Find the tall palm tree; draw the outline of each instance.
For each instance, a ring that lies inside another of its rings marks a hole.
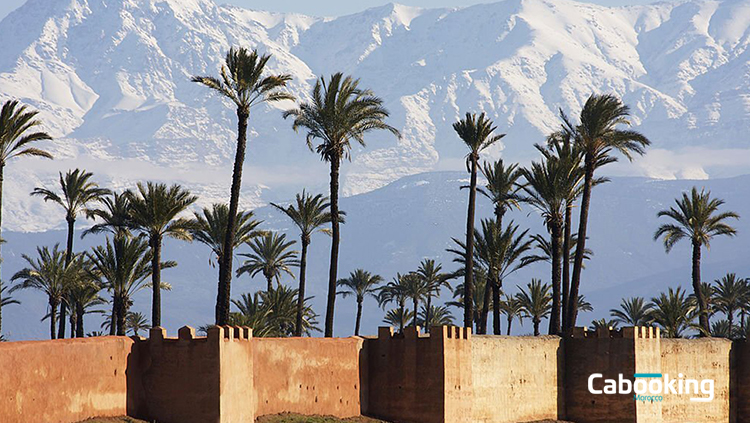
[[[104,245],[94,247],[89,254],[93,272],[100,280],[102,285],[111,292],[113,297],[112,304],[113,305],[110,334],[124,336],[127,330],[127,317],[135,294],[141,290],[149,287],[148,279],[152,274],[153,270],[152,261],[153,253],[150,249],[147,241],[140,237],[131,237],[118,232],[111,241],[107,236]],[[160,268],[173,267],[177,263],[171,262],[161,263]]]
[[[405,326],[412,316],[406,309],[406,301],[408,298],[406,292],[405,275],[398,274],[388,283],[380,287],[377,297],[378,302],[380,307],[383,308],[387,305],[393,303],[397,305],[397,309],[389,311],[387,315],[399,316],[398,325],[392,322],[386,322],[398,327],[400,332],[403,332]]]
[[[430,306],[429,311],[425,303],[421,309],[418,318],[418,324],[426,328],[429,328],[437,326],[444,326],[453,325],[454,319],[452,314],[446,306]]]
[[[650,320],[650,304],[646,303],[644,298],[640,297],[631,297],[633,298],[622,299],[619,309],[610,309],[610,316],[616,321],[628,326],[644,326],[648,324]]]
[[[295,336],[302,336],[303,305],[305,296],[306,282],[307,250],[311,242],[312,234],[318,231],[331,235],[330,229],[323,227],[331,222],[330,205],[328,198],[320,194],[314,196],[303,190],[301,194],[296,194],[296,202],[285,207],[272,203],[271,205],[289,217],[299,229],[301,246],[299,282]],[[343,223],[343,212],[339,212],[339,223]]]
[[[116,193],[100,198],[99,201],[103,206],[102,208],[86,209],[88,219],[100,219],[102,223],[98,223],[83,231],[82,238],[90,234],[108,233],[115,234],[121,233],[125,234],[129,233],[130,224],[129,220],[130,204],[128,197],[125,193]]]
[[[221,258],[223,253],[225,235],[229,213],[229,207],[225,204],[214,203],[211,208],[204,207],[200,212],[194,212],[193,226],[190,230],[193,239],[208,246],[212,251],[218,262],[221,262]],[[231,247],[233,252],[241,245],[250,241],[255,237],[261,235],[262,231],[256,229],[263,221],[255,219],[253,211],[239,211],[235,218],[236,226],[234,238]]]
[[[177,184],[170,186],[160,183],[147,182],[146,184],[138,183],[135,191],[126,191],[130,205],[130,221],[133,228],[148,237],[151,251],[152,268],[151,272],[153,293],[152,300],[152,315],[151,322],[154,327],[161,327],[161,294],[162,286],[161,277],[162,261],[161,257],[162,243],[165,237],[188,241],[192,240],[190,232],[192,225],[190,219],[177,217],[186,210],[198,199]]]
[[[271,56],[258,54],[257,50],[249,52],[246,48],[233,48],[229,50],[222,65],[220,78],[205,76],[194,76],[191,80],[207,87],[220,95],[223,99],[231,101],[236,108],[238,123],[238,138],[234,161],[229,209],[223,251],[228,251],[232,249],[236,229],[243,168],[246,150],[248,121],[251,108],[256,105],[284,100],[295,100],[292,95],[280,90],[292,79],[291,75],[285,74],[264,76],[265,67]],[[219,264],[219,276],[216,311],[216,324],[226,325],[229,318],[231,289],[232,266],[233,254],[226,254]]]
[[[98,310],[91,310],[91,308],[104,304],[105,300],[99,295],[103,287],[96,278],[92,275],[91,268],[91,263],[88,261],[85,253],[81,253],[77,257],[69,266],[75,267],[74,279],[68,289],[68,296],[71,301],[71,320],[74,322],[75,332],[70,334],[77,338],[81,338],[85,337],[84,323],[84,315],[92,313],[98,313]]]
[[[486,179],[487,183],[484,189],[478,188],[479,191],[490,199],[494,206],[494,211],[495,219],[499,227],[503,228],[503,218],[506,212],[513,208],[520,209],[520,202],[522,198],[519,192],[522,188],[520,181],[522,174],[519,168],[518,164],[505,165],[501,158],[493,163],[485,162],[481,170],[483,175]],[[492,290],[492,298],[499,300],[493,302],[493,316],[499,316],[500,312],[499,308],[500,288],[497,284],[486,284],[485,290]],[[495,334],[499,334],[499,323],[492,323],[495,329]],[[485,293],[486,298],[490,293]]]
[[[428,297],[429,289],[424,280],[415,273],[412,272],[405,275],[401,278],[403,283],[405,296],[413,302],[413,312],[414,318],[412,322],[413,326],[417,326],[417,320],[420,301],[424,300]]]
[[[91,181],[93,174],[80,169],[70,170],[64,175],[59,172],[59,182],[61,194],[46,188],[36,188],[31,192],[31,196],[41,196],[45,202],[50,201],[60,206],[64,211],[67,224],[67,236],[66,265],[70,264],[73,254],[73,244],[76,218],[79,214],[92,215],[88,208],[92,203],[97,202],[110,193],[109,189],[102,188],[95,182]],[[58,338],[65,338],[66,301],[60,303],[60,327],[58,333]],[[76,307],[76,304],[71,304],[71,307]]]
[[[317,81],[312,94],[312,101],[308,103],[301,103],[297,109],[288,110],[284,114],[284,118],[293,117],[293,127],[296,132],[301,128],[307,131],[306,138],[308,147],[320,155],[323,161],[330,163],[330,202],[332,243],[325,325],[325,337],[332,337],[335,303],[340,236],[339,231],[339,179],[341,160],[350,157],[352,139],[365,147],[364,135],[371,130],[386,130],[400,137],[399,132],[384,121],[390,114],[382,105],[383,101],[370,90],[359,88],[359,80],[337,72],[327,81],[322,77]],[[317,139],[321,141],[313,148],[313,143]]]
[[[527,196],[524,200],[540,211],[551,237],[552,275],[552,310],[549,328],[549,334],[559,334],[562,328],[561,324],[562,294],[562,259],[564,254],[563,245],[565,205],[571,194],[577,190],[583,176],[580,171],[580,160],[568,160],[546,153],[543,162],[532,162],[530,168],[521,171],[526,181],[523,189]],[[545,152],[543,148],[536,146],[540,151]]]
[[[247,258],[241,266],[237,270],[238,277],[244,273],[249,273],[252,278],[259,273],[263,275],[267,282],[267,292],[273,288],[273,280],[279,285],[282,273],[285,273],[294,278],[294,274],[290,268],[298,265],[297,255],[298,251],[290,249],[297,241],[286,241],[286,235],[273,232],[268,232],[263,235],[258,237],[247,243],[253,252],[239,255]]]
[[[619,126],[630,126],[630,110],[620,99],[613,95],[593,95],[588,98],[580,114],[580,122],[576,125],[561,111],[563,126],[562,132],[567,133],[584,155],[584,178],[580,209],[578,232],[579,240],[573,265],[569,298],[578,298],[586,242],[588,238],[587,225],[592,189],[595,183],[595,169],[618,160],[612,153],[618,151],[631,161],[634,154],[643,155],[650,141],[638,131],[618,129]],[[575,326],[577,315],[576,302],[570,300],[566,318],[566,332]]]
[[[2,316],[1,312],[3,307],[13,304],[20,304],[20,302],[14,299],[5,293],[7,288],[0,279],[0,335],[2,335]]]
[[[337,292],[344,298],[350,295],[354,295],[357,303],[357,309],[354,335],[359,336],[363,302],[366,296],[371,296],[377,298],[379,285],[383,282],[383,278],[378,275],[374,275],[369,272],[362,269],[357,269],[347,278],[338,280],[338,287],[343,290]]]
[[[650,312],[651,321],[660,325],[663,331],[662,333],[664,337],[673,338],[680,338],[683,334],[690,326],[695,313],[695,307],[687,297],[685,292],[680,286],[676,290],[670,287],[667,293],[660,293],[659,296],[651,299]]]
[[[486,309],[485,302],[491,300],[484,295],[487,291],[485,288],[489,282],[487,272],[483,267],[475,265],[473,273],[474,277],[474,286],[472,304],[474,305],[473,310],[473,324],[476,329],[475,333],[479,334],[482,333],[482,327],[486,320],[482,315],[482,311]],[[453,290],[453,296],[454,300],[446,303],[449,306],[464,309],[464,293],[463,282],[455,286]],[[465,253],[453,259],[456,263],[465,258]],[[462,268],[455,272],[456,277],[463,276],[464,269]]]
[[[64,296],[67,291],[66,283],[70,280],[70,266],[65,265],[65,252],[59,249],[59,245],[55,245],[51,251],[48,247],[37,247],[38,258],[32,258],[26,255],[22,255],[28,266],[12,276],[11,281],[21,280],[18,284],[11,288],[10,292],[20,289],[35,289],[47,295],[49,308],[50,324],[50,339],[56,339],[57,311],[60,303],[64,300]]]
[[[496,128],[491,120],[487,119],[484,113],[478,115],[467,113],[465,118],[453,124],[453,128],[469,150],[466,159],[467,170],[470,174],[469,197],[468,203],[466,233],[466,254],[465,259],[466,263],[464,275],[464,294],[463,298],[464,310],[464,327],[472,327],[473,309],[471,302],[473,295],[474,226],[475,217],[478,165],[480,157],[480,153],[503,138],[506,134],[492,135]]]
[[[423,320],[427,322],[432,322],[430,314],[434,308],[432,306],[432,297],[438,298],[442,288],[450,288],[449,280],[453,278],[453,274],[442,272],[442,265],[436,262],[432,259],[423,259],[415,273],[418,277],[422,279],[423,284],[427,286],[426,304],[423,309],[426,314]],[[425,326],[427,332],[431,326]]]
[[[714,300],[717,309],[725,314],[730,328],[734,328],[734,313],[741,308],[743,304],[747,302],[748,298],[748,289],[747,284],[744,279],[738,278],[735,273],[728,273],[719,280],[714,281],[715,285],[714,292],[715,297]]]
[[[42,123],[37,119],[38,111],[29,111],[26,106],[20,105],[18,101],[10,100],[5,102],[0,110],[0,234],[1,236],[2,210],[2,200],[5,166],[11,159],[19,157],[40,157],[50,159],[54,157],[48,152],[34,146],[38,141],[51,140],[53,138],[45,132],[38,130]]]
[[[534,279],[528,284],[526,289],[521,288],[520,292],[515,295],[520,303],[523,316],[531,319],[533,324],[535,337],[540,335],[539,326],[542,320],[550,316],[551,310],[552,295],[550,294],[551,286],[538,279]]]
[[[132,331],[133,335],[137,337],[140,331],[148,331],[151,327],[145,315],[140,312],[128,312],[126,319],[126,326],[128,331]]]
[[[654,241],[662,237],[665,249],[668,253],[676,243],[684,238],[690,239],[692,246],[692,285],[699,308],[699,324],[706,333],[710,332],[708,313],[707,300],[701,292],[701,277],[700,272],[701,250],[702,246],[710,247],[710,242],[714,237],[723,235],[732,236],[736,235],[736,230],[726,222],[730,219],[738,219],[739,215],[733,212],[718,212],[719,207],[725,203],[722,199],[711,198],[710,193],[704,190],[699,191],[693,186],[690,195],[683,193],[682,198],[675,200],[677,208],[671,207],[658,213],[659,218],[663,216],[670,218],[673,222],[660,225],[654,236]]]
[[[505,314],[507,319],[507,328],[506,335],[510,335],[513,320],[518,317],[520,323],[522,323],[523,315],[523,308],[521,303],[517,296],[511,296],[506,294],[500,304],[500,308],[503,314]]]

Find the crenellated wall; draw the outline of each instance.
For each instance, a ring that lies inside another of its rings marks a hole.
[[[395,422],[418,423],[501,423],[562,419],[580,423],[735,423],[750,422],[750,347],[745,343],[720,339],[662,340],[658,330],[647,328],[589,331],[578,329],[568,339],[553,336],[531,337],[473,336],[468,328],[433,327],[428,335],[413,326],[398,334],[390,328],[380,328],[378,337],[332,339],[310,338],[253,338],[251,328],[211,327],[206,337],[196,337],[193,328],[183,327],[173,339],[162,328],[151,329],[149,338],[109,337],[0,344],[0,422],[71,423],[97,416],[127,415],[161,423],[251,423],[259,415],[289,412],[347,417],[364,414]],[[587,386],[592,373],[602,373],[593,388],[602,389],[604,378],[617,379],[620,374],[632,382],[636,373],[714,380],[714,401],[692,402],[689,395],[664,395],[661,401],[635,401],[632,394],[593,394]]]

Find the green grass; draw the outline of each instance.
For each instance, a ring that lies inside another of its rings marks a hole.
[[[279,415],[262,416],[256,419],[256,423],[388,423],[383,421],[365,417],[358,417],[343,419],[330,416],[306,416],[288,413],[278,414]]]

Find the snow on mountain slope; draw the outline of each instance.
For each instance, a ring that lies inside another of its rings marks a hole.
[[[186,183],[206,202],[222,200],[227,195],[236,124],[233,108],[188,79],[194,74],[216,74],[225,53],[232,46],[241,45],[273,54],[268,71],[293,75],[290,91],[305,100],[317,76],[341,70],[361,78],[362,84],[383,97],[392,113],[391,123],[403,131],[401,140],[384,133],[370,135],[367,149],[355,148],[352,164],[344,164],[343,185],[346,194],[366,192],[407,175],[425,171],[460,168],[465,151],[450,125],[467,111],[486,111],[507,137],[486,156],[524,162],[535,156],[532,145],[557,126],[558,107],[574,115],[591,92],[614,92],[633,108],[633,123],[654,141],[649,157],[612,170],[619,174],[636,174],[667,178],[700,178],[741,174],[750,166],[747,137],[750,127],[749,1],[692,0],[641,6],[610,8],[564,0],[510,0],[455,9],[421,9],[392,4],[333,19],[247,10],[232,6],[220,6],[210,0],[32,0],[0,22],[0,99],[17,98],[41,111],[46,127],[58,140],[50,147],[60,159],[54,162],[27,161],[10,166],[6,227],[15,230],[45,230],[62,224],[47,207],[30,202],[25,196],[36,184],[53,182],[57,171],[79,166],[96,171],[100,181],[120,188],[146,178]],[[302,134],[295,134],[280,114],[290,103],[257,107],[250,118],[250,138],[243,201],[248,208],[287,198],[304,186],[323,191],[326,185],[327,167],[305,148]]]
[[[660,181],[642,178],[613,178],[612,182],[596,187],[593,192],[588,244],[595,254],[583,273],[582,292],[594,306],[594,312],[582,314],[580,323],[588,325],[591,320],[608,316],[609,309],[617,307],[622,297],[636,295],[651,298],[670,286],[690,287],[691,264],[689,244],[680,243],[667,255],[661,243],[653,241],[653,234],[660,222],[656,212],[672,205],[675,197],[692,186],[705,187],[715,196],[726,200],[726,208],[743,216],[736,224],[738,236],[734,238],[721,237],[712,241],[710,251],[704,251],[702,275],[705,281],[712,281],[731,271],[743,277],[750,274],[747,253],[750,249],[750,175],[728,179]],[[466,172],[432,172],[405,177],[374,191],[342,199],[342,210],[347,211],[347,221],[342,227],[339,274],[343,277],[359,267],[380,275],[389,281],[398,272],[414,270],[423,258],[433,258],[441,262],[446,270],[457,269],[452,256],[444,250],[452,245],[451,237],[460,237],[464,230],[467,192],[459,189],[467,180]],[[164,323],[172,334],[183,324],[198,326],[211,322],[216,292],[217,269],[209,266],[210,250],[201,244],[167,240],[163,252],[165,260],[177,260],[178,267],[163,271],[163,279],[171,283],[174,290],[162,294]],[[3,331],[14,339],[45,338],[47,322],[40,322],[46,303],[39,292],[29,291],[12,294],[23,303],[3,308]],[[50,231],[42,233],[6,232],[2,235],[8,241],[2,248],[4,260],[2,270],[5,279],[23,267],[22,254],[32,254],[37,245],[52,245],[65,242],[65,231]],[[323,234],[315,234],[309,249],[307,286],[316,312],[323,314],[325,306],[330,238]],[[534,277],[549,281],[551,268],[545,263],[538,263],[521,270],[504,281],[505,292],[514,293]],[[258,217],[264,220],[263,228],[285,231],[290,239],[298,240],[298,233],[287,218],[269,206],[256,210]],[[353,332],[354,302],[351,297],[337,299],[336,336],[349,336]],[[544,231],[541,217],[527,206],[520,211],[511,211],[506,218],[535,234]],[[364,304],[363,333],[374,334],[384,314],[369,297]],[[262,276],[251,279],[247,275],[233,279],[233,298],[265,287]],[[149,315],[150,296],[147,290],[137,294],[135,309]],[[480,195],[478,199],[477,220],[491,216],[492,208],[488,200]],[[102,237],[91,236],[74,242],[79,252],[103,241]],[[98,329],[100,316],[86,316],[87,331]],[[281,282],[295,286],[297,281],[285,276]],[[517,333],[529,333],[531,325],[527,322]],[[453,308],[453,315],[460,319],[461,312]],[[450,300],[450,293],[444,292],[443,300]],[[237,253],[248,251],[243,245]]]

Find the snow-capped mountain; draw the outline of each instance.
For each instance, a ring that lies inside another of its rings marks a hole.
[[[591,92],[614,92],[633,108],[633,123],[653,140],[652,152],[633,166],[621,165],[615,172],[667,178],[702,178],[743,173],[750,165],[748,139],[750,128],[750,2],[695,0],[640,6],[610,8],[564,0],[510,0],[457,9],[421,9],[392,4],[333,19],[247,10],[206,0],[32,0],[0,22],[0,100],[16,98],[40,110],[46,127],[58,140],[51,147],[58,160],[52,162],[28,160],[12,164],[6,175],[6,228],[17,230],[44,230],[60,225],[51,209],[26,195],[36,185],[53,183],[57,171],[79,166],[95,172],[101,182],[119,189],[144,178],[185,183],[207,203],[226,198],[236,125],[233,108],[188,78],[197,74],[217,74],[222,58],[231,46],[244,46],[273,54],[268,71],[293,75],[289,91],[305,100],[317,76],[342,71],[355,75],[384,99],[392,114],[391,123],[403,131],[401,140],[384,133],[371,134],[367,149],[356,148],[352,163],[344,166],[344,189],[347,194],[366,192],[408,175],[426,171],[460,168],[465,151],[450,125],[467,111],[486,111],[507,138],[486,156],[525,162],[534,156],[533,144],[558,125],[558,108],[574,115]],[[280,113],[292,104],[275,104],[254,109],[250,121],[250,142],[244,197],[247,207],[287,198],[304,186],[325,190],[326,166],[305,147],[303,134],[295,134]]]

